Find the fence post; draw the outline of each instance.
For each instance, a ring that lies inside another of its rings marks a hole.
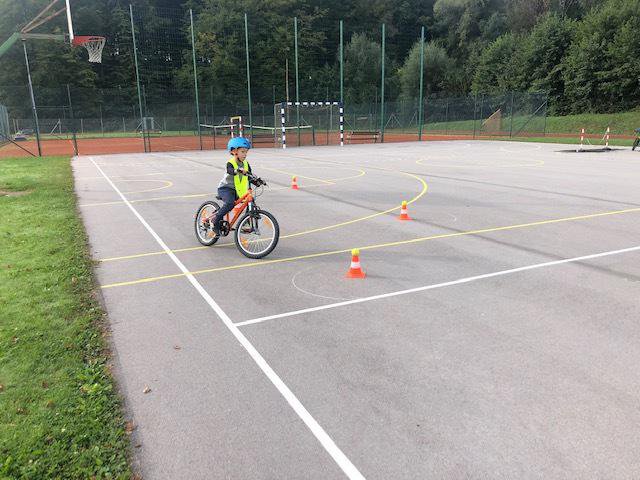
[[[344,43],[343,32],[343,20],[340,20],[340,42],[339,51],[340,73],[340,101],[344,106],[344,57],[343,59],[344,52],[343,41]]]
[[[479,114],[479,120],[481,123],[479,131],[479,136],[482,137],[482,129],[484,110],[483,112],[484,106],[484,98],[485,94],[482,94],[481,96],[481,100]]]
[[[476,137],[476,120],[477,100],[477,94],[474,94],[474,101],[473,120],[473,139],[477,138]]]
[[[214,103],[213,92],[213,88],[214,87],[210,86],[210,90],[211,108],[211,123],[214,127],[215,125],[215,118]]]
[[[514,92],[512,92],[511,95],[510,115],[510,132],[509,136],[510,138],[512,137],[513,127],[513,117],[514,97]]]
[[[197,77],[196,54],[195,40],[193,18],[193,12],[191,8],[190,10],[191,35],[192,45],[192,52],[194,75],[195,100],[196,104],[197,131],[198,133],[200,150],[204,149],[203,148],[201,130],[201,125],[199,103],[198,79]]]
[[[385,73],[385,25],[383,22],[382,27],[382,40],[381,57],[382,55],[381,64],[381,107],[380,111],[381,117],[380,121],[381,143],[385,142],[384,141],[384,129],[385,125],[384,118],[384,107]]]
[[[103,119],[102,104],[99,105],[100,115],[101,131],[103,138],[104,136],[104,126]]]
[[[448,120],[449,102],[449,98],[446,98],[445,113],[445,135],[448,135]]]
[[[145,126],[142,104],[142,97],[140,85],[139,71],[137,54],[137,50],[135,32],[134,22],[133,17],[133,8],[130,3],[130,16],[132,32],[132,38],[134,49],[134,59],[136,75],[136,80],[138,96],[139,109],[141,124],[141,129],[143,138],[144,150],[146,152],[148,151],[147,144],[147,139],[145,133]]]
[[[299,101],[300,103],[299,92],[299,76],[298,53],[298,38],[297,17],[294,17],[294,37],[295,59],[296,88],[296,120],[298,143],[299,147],[301,143],[300,126],[300,108]]]
[[[419,129],[418,134],[418,141],[422,140],[423,126],[422,127],[423,119],[423,93],[424,71],[424,43],[425,31],[424,26],[421,29],[421,39],[420,62],[420,77],[419,100],[419,106],[418,125]]]
[[[246,11],[244,15],[245,33],[245,43],[246,55],[247,77],[247,85],[248,105],[248,109],[250,129],[250,135],[253,141],[253,132],[252,109],[251,89],[250,72],[249,52],[248,29],[248,19]]]

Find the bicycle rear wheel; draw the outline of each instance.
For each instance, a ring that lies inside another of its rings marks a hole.
[[[219,237],[214,235],[213,228],[213,221],[216,214],[220,207],[216,202],[208,201],[202,204],[198,209],[195,218],[195,231],[198,241],[203,245],[208,246],[212,245],[218,241]]]
[[[240,220],[235,231],[235,243],[240,252],[247,257],[255,259],[262,258],[271,253],[276,246],[279,238],[279,226],[277,221],[273,215],[262,210],[246,213]]]

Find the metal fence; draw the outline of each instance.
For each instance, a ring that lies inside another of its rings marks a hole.
[[[245,125],[244,134],[253,139],[257,147],[281,147],[281,117],[272,104],[253,104],[250,118],[248,105],[220,105],[200,101],[200,120],[190,110],[190,102],[173,102],[146,108],[141,119],[134,101],[109,90],[86,92],[81,89],[48,89],[35,87],[35,97],[63,102],[66,95],[72,100],[60,105],[36,105],[42,154],[89,154],[224,148],[231,132],[228,127],[232,117],[241,116]],[[419,99],[402,100],[386,102],[384,112],[377,103],[349,104],[344,105],[345,144],[465,138],[545,136],[547,96],[539,93],[510,92],[499,96],[480,95],[465,97],[430,97],[423,99],[421,108]],[[324,106],[320,100],[317,107],[304,108],[298,113],[295,106],[287,108],[285,126],[289,130],[287,146],[339,144],[339,115],[337,106]],[[36,124],[28,106],[10,105],[5,110],[6,135],[10,138],[17,132],[26,132],[35,138]],[[20,143],[37,155],[37,144]]]
[[[130,78],[111,88],[89,88],[72,85],[33,85],[33,104],[28,86],[0,86],[0,102],[8,107],[9,133],[32,132],[31,140],[14,146],[34,154],[103,153],[223,148],[232,117],[241,116],[246,125],[264,128],[247,129],[245,134],[255,137],[259,146],[280,146],[277,135],[264,133],[280,127],[280,115],[274,107],[282,102],[341,102],[344,106],[344,126],[346,143],[403,141],[463,137],[545,135],[546,95],[537,93],[507,93],[497,96],[445,96],[431,92],[433,82],[425,66],[425,28],[415,32],[388,32],[383,25],[358,31],[340,21],[328,25],[292,18],[278,31],[281,59],[266,55],[265,43],[273,40],[274,27],[257,15],[243,15],[244,24],[234,21],[225,26],[201,16],[194,19],[191,10],[163,9],[129,9],[130,30],[119,32],[116,46],[104,49],[106,65],[125,64]],[[297,128],[287,145],[334,144],[339,128],[337,114],[332,108],[300,109],[287,109],[286,126]]]

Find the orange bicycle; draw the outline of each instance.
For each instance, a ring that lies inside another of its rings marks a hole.
[[[198,241],[205,246],[209,246],[215,244],[221,236],[227,236],[230,232],[235,231],[234,239],[238,250],[247,257],[257,259],[262,258],[271,253],[276,246],[279,238],[279,224],[272,214],[259,208],[255,202],[255,198],[262,195],[264,186],[268,186],[265,181],[253,175],[249,175],[250,187],[247,193],[242,197],[236,200],[234,209],[225,216],[220,228],[220,236],[216,236],[213,230],[213,221],[220,207],[215,201],[206,201],[198,208],[195,219],[195,231]],[[252,190],[251,185],[256,186],[256,191]],[[222,199],[217,195],[218,200]]]

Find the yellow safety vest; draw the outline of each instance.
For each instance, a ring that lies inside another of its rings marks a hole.
[[[234,177],[234,184],[236,193],[240,199],[243,196],[248,192],[249,186],[249,181],[248,177],[238,172]],[[238,170],[238,164],[235,157],[231,157],[229,161],[233,166],[234,170]],[[249,163],[245,160],[242,165],[242,169],[249,171]]]

